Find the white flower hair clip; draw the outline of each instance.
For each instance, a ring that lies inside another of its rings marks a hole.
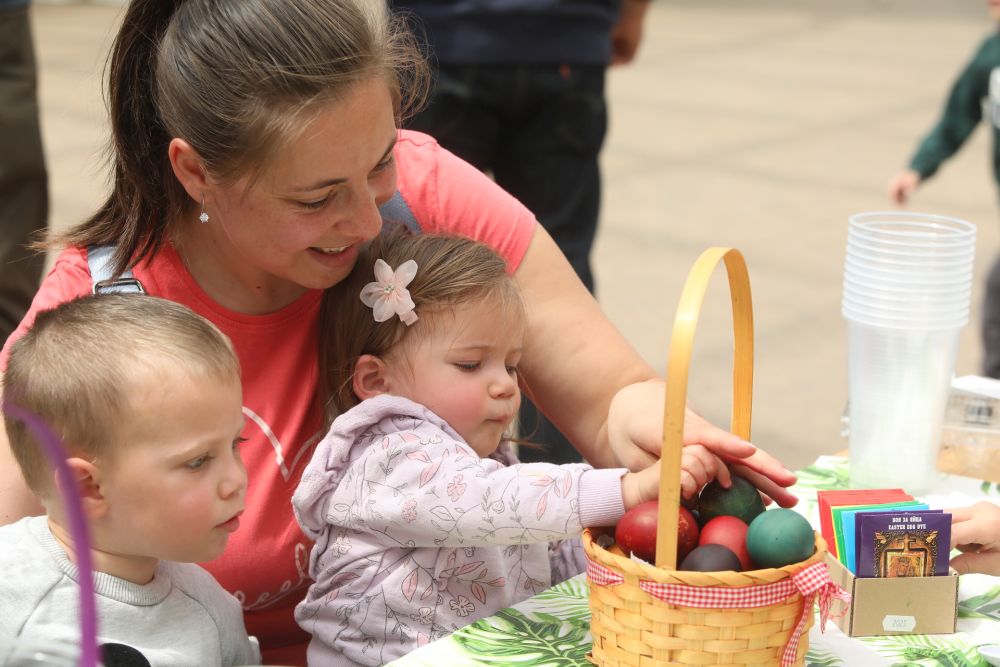
[[[415,305],[406,287],[415,276],[418,268],[414,259],[402,263],[394,272],[383,259],[377,259],[374,267],[375,281],[369,283],[362,289],[360,297],[365,305],[372,308],[375,322],[383,322],[398,314],[401,321],[408,326],[412,325],[418,318],[414,311]]]

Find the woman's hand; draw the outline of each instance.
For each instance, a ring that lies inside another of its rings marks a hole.
[[[951,564],[960,574],[977,573],[1000,575],[1000,507],[992,503],[983,501],[972,506],[948,510],[952,515],[951,547],[958,549],[964,553],[951,560]]]
[[[655,379],[626,386],[615,395],[608,415],[608,441],[618,464],[633,470],[642,470],[652,464],[659,456],[662,440],[663,414],[665,384],[661,379]],[[796,477],[772,456],[735,435],[717,427],[687,409],[683,439],[685,449],[681,463],[691,446],[699,445],[705,450],[730,466],[733,472],[747,479],[765,495],[765,500],[772,499],[784,508],[794,506],[798,499],[785,489],[796,482]],[[728,486],[728,471],[717,473],[721,484]],[[689,454],[704,462],[704,450]],[[697,476],[692,475],[692,484],[698,480]]]

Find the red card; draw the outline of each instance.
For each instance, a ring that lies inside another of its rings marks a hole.
[[[819,508],[821,534],[827,542],[828,549],[833,556],[837,557],[835,530],[833,525],[831,508],[835,506],[854,505],[871,505],[902,500],[913,500],[913,497],[902,489],[865,489],[823,490],[817,491],[817,497]]]

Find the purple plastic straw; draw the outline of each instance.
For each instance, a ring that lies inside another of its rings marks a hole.
[[[66,460],[66,455],[60,439],[50,427],[38,416],[5,400],[3,404],[3,411],[24,423],[40,443],[44,452],[57,471],[59,486],[69,521],[69,527],[74,546],[78,571],[80,595],[81,653],[79,667],[98,667],[97,630],[97,618],[93,577],[93,570],[87,526],[81,501]]]

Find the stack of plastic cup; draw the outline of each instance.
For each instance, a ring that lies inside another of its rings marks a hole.
[[[853,488],[878,488],[901,487],[916,493],[930,491],[934,480],[943,419],[955,364],[960,330],[968,322],[975,250],[975,226],[959,219],[923,214],[888,212],[856,214],[850,218],[844,273],[842,312],[848,324],[849,432],[850,483]]]

